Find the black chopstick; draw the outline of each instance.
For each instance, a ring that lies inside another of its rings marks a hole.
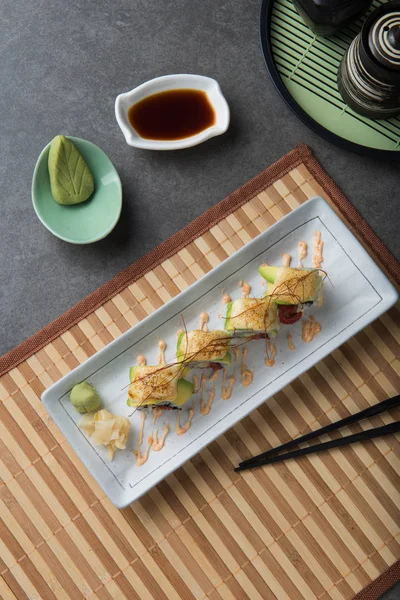
[[[366,441],[374,438],[396,433],[400,431],[400,420],[380,427],[368,429],[361,432],[305,448],[276,456],[271,456],[264,459],[240,465],[234,469],[236,472],[252,468],[271,464],[283,461],[288,459],[295,458],[322,451],[362,441]]]
[[[394,397],[378,403],[354,414],[297,438],[269,450],[249,459],[247,459],[239,463],[239,467],[261,461],[280,452],[294,447],[301,443],[306,442],[336,430],[340,428],[370,417],[374,416],[391,409],[400,406],[400,394]]]

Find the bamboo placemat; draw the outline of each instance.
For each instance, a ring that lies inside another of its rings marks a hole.
[[[393,436],[239,474],[232,469],[240,460],[400,392],[400,314],[397,306],[271,399],[134,504],[119,512],[84,468],[45,411],[39,399],[44,389],[170,299],[308,198],[320,194],[333,205],[394,280],[400,281],[399,265],[317,163],[308,148],[303,144],[27,341],[0,359],[0,597],[6,599],[139,599],[147,600],[234,599],[325,600],[374,599],[400,578],[400,437]],[[374,426],[400,417],[393,412],[391,416],[372,419]]]

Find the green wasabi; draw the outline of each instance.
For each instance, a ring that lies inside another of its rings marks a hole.
[[[88,166],[79,151],[73,143],[64,136],[58,135],[51,141],[49,153],[48,164],[51,192],[53,197],[56,202],[62,205],[71,205],[81,203],[87,200],[93,192],[94,188],[94,184],[93,177]]]
[[[99,395],[92,385],[86,382],[82,382],[74,386],[71,391],[70,396],[70,400],[72,404],[79,413],[86,413],[96,411],[100,408],[101,402]]]

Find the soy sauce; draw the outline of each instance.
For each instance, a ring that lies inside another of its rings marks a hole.
[[[142,138],[167,141],[178,140],[195,135],[215,124],[215,111],[204,91],[193,89],[174,89],[151,95],[131,106],[128,111],[128,119],[131,125]]]

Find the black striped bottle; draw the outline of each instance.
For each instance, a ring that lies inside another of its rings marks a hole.
[[[400,1],[396,0],[382,5],[372,12],[365,22],[360,33],[353,41],[349,47],[340,65],[338,76],[338,82],[339,90],[345,102],[356,112],[372,119],[389,118],[400,113]]]

